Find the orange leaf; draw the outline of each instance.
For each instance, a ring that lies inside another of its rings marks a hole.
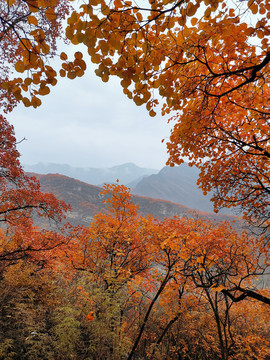
[[[25,69],[25,67],[24,63],[20,60],[15,64],[15,70],[18,72],[23,73]]]
[[[48,20],[54,20],[56,18],[56,14],[52,8],[48,8],[45,12],[45,16],[46,16]]]
[[[94,312],[92,311],[88,313],[86,317],[88,321],[93,321],[94,319]]]
[[[38,21],[36,17],[32,15],[31,15],[29,16],[28,16],[27,20],[29,24],[37,25],[38,23]]]

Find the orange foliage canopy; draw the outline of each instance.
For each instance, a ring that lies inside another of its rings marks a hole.
[[[8,0],[0,2],[0,45],[1,49],[0,62],[0,72],[1,76],[0,85],[0,105],[5,112],[10,111],[16,105],[18,101],[22,101],[26,107],[32,106],[36,108],[41,104],[40,96],[46,95],[50,93],[50,86],[56,85],[57,81],[57,73],[54,68],[50,65],[48,60],[54,57],[59,57],[57,53],[57,41],[64,38],[63,29],[63,22],[70,10],[70,0]],[[86,67],[79,52],[75,54],[75,60],[68,62],[66,53],[60,53],[60,59],[63,67],[60,71],[60,76],[67,76],[73,79],[77,76],[82,76]],[[14,70],[22,76],[19,77],[13,77],[12,73]]]
[[[137,208],[131,200],[130,190],[121,184],[105,185],[103,193],[108,204],[108,214],[98,213],[88,229],[83,228],[80,232],[74,232],[73,240],[69,241],[64,256],[68,256],[75,270],[89,270],[93,275],[96,283],[103,283],[106,290],[111,287],[121,288],[131,280],[140,282],[141,275],[146,285],[149,276],[156,280],[166,278],[165,285],[170,282],[175,282],[176,288],[185,283],[188,278],[196,287],[222,293],[234,301],[245,291],[242,301],[245,297],[252,297],[258,300],[269,304],[269,299],[252,293],[254,279],[263,274],[269,264],[265,258],[265,250],[263,238],[254,239],[245,233],[239,234],[225,222],[218,224],[206,220],[189,218],[181,218],[165,219],[161,221],[155,220],[151,217],[143,218],[137,215]]]
[[[58,222],[62,220],[65,212],[69,207],[63,202],[58,200],[51,194],[45,194],[40,191],[40,186],[36,179],[25,174],[19,162],[19,154],[16,148],[16,141],[14,134],[13,127],[9,125],[5,118],[0,115],[0,126],[1,130],[0,135],[0,205],[0,223],[2,228],[7,229],[7,234],[0,232],[0,272],[6,267],[22,258],[29,258],[33,256],[38,260],[41,252],[44,250],[54,249],[57,244],[63,242],[63,236],[52,231],[42,233],[33,227],[33,215],[42,217]]]
[[[149,219],[145,219],[137,215],[137,207],[131,200],[131,196],[128,189],[122,185],[106,184],[102,193],[105,197],[109,212],[105,214],[100,213],[95,216],[93,221],[88,228],[82,228],[78,234],[75,230],[74,236],[74,240],[69,242],[66,252],[71,261],[74,268],[81,270],[89,270],[95,274],[95,282],[104,284],[105,288],[120,289],[129,279],[133,279],[136,275],[147,271],[151,266],[151,259],[150,255],[152,247],[148,239],[153,228]]]
[[[61,257],[66,265],[71,263],[73,269],[68,268],[68,272],[81,279],[81,284],[78,289],[86,300],[85,319],[98,328],[101,324],[101,293],[103,301],[107,300],[106,309],[115,309],[106,320],[107,325],[120,338],[132,331],[132,343],[127,359],[131,360],[139,349],[146,332],[150,329],[154,317],[160,313],[159,323],[162,322],[162,331],[153,324],[154,331],[151,336],[157,347],[162,341],[163,337],[169,329],[183,314],[194,313],[201,308],[205,316],[211,308],[212,318],[216,323],[219,345],[215,351],[220,351],[223,359],[229,358],[224,355],[234,349],[235,339],[239,339],[239,347],[248,347],[253,341],[237,337],[237,327],[231,317],[232,309],[238,309],[234,304],[245,299],[255,299],[261,303],[270,305],[269,290],[256,288],[254,279],[264,274],[269,265],[265,259],[263,239],[254,239],[246,233],[240,234],[226,223],[213,223],[207,220],[179,217],[159,221],[149,217],[145,219],[137,215],[137,209],[131,200],[130,190],[120,184],[106,185],[103,194],[108,205],[108,213],[96,215],[89,228],[76,233],[66,246]],[[119,326],[115,326],[118,312],[121,319]],[[212,352],[213,337],[210,342],[206,340]],[[123,320],[126,316],[128,325]],[[155,354],[155,347],[150,351]],[[257,338],[258,343],[264,339]],[[77,271],[82,271],[80,277]],[[236,310],[236,316],[241,318]],[[257,344],[254,349],[257,353]]]
[[[138,105],[145,104],[151,117],[156,115],[155,108],[160,101],[163,115],[173,113],[172,120],[174,125],[168,145],[169,158],[168,165],[180,164],[186,158],[201,169],[200,185],[205,193],[216,188],[214,199],[216,209],[223,206],[240,206],[249,218],[254,217],[261,221],[260,225],[267,227],[269,202],[269,138],[269,66],[270,58],[269,29],[270,7],[268,1],[252,0],[234,3],[222,0],[181,0],[177,1],[165,0],[149,0],[141,4],[134,1],[121,1],[91,0],[81,6],[80,11],[71,13],[65,35],[74,43],[85,43],[92,62],[98,64],[96,73],[105,83],[112,74],[120,78],[124,93]]]

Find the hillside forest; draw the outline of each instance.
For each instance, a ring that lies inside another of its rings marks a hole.
[[[145,2],[96,0],[74,3],[68,0],[1,0],[0,5],[0,101],[1,105],[0,128],[0,360],[137,360],[141,359],[204,360],[270,360],[269,220],[269,157],[269,120],[270,6],[267,0],[232,1],[218,0],[150,0]],[[216,212],[223,207],[238,208],[243,215],[246,230],[241,230],[230,223],[196,215],[159,218],[142,214],[131,198],[130,189],[118,182],[105,185],[99,195],[106,204],[106,210],[97,213],[88,225],[71,224],[67,220],[72,207],[52,194],[41,191],[38,179],[26,174],[22,168],[13,127],[8,120],[8,115],[19,103],[35,108],[42,105],[40,97],[48,95],[61,77],[76,78],[84,75],[88,60],[97,65],[96,74],[105,84],[111,76],[119,76],[125,95],[139,105],[145,105],[151,117],[160,109],[163,114],[171,114],[172,132],[167,144],[169,166],[180,165],[185,157],[190,165],[199,168],[199,186],[205,194],[211,193]],[[80,51],[74,52],[74,60],[56,46],[61,42],[84,45],[90,57],[87,61]]]

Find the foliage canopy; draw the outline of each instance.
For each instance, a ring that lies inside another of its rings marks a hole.
[[[267,1],[258,0],[242,1],[202,0],[158,1],[147,1],[143,4],[131,1],[118,1],[90,0],[88,4],[82,4],[80,11],[74,11],[69,18],[66,34],[73,44],[82,43],[86,45],[92,62],[98,65],[96,73],[105,83],[112,75],[120,77],[124,93],[138,105],[145,104],[150,116],[156,116],[155,107],[161,102],[163,114],[173,114],[171,120],[173,124],[170,140],[167,145],[169,154],[168,165],[180,164],[186,157],[190,164],[198,166],[201,171],[199,183],[204,192],[215,190],[214,201],[216,209],[225,206],[239,206],[249,219],[255,218],[260,226],[267,228],[269,211],[269,49],[269,26],[270,8]]]

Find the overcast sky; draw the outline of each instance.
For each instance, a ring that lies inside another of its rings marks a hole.
[[[167,119],[158,114],[155,118],[150,118],[144,106],[138,107],[124,95],[117,79],[112,78],[108,83],[104,83],[94,73],[94,66],[90,64],[88,70],[84,77],[73,80],[59,78],[58,84],[52,89],[50,94],[42,98],[42,106],[36,109],[26,108],[20,104],[7,118],[14,125],[17,142],[26,137],[26,140],[17,146],[21,154],[21,163],[31,165],[40,162],[50,162],[82,167],[109,167],[129,162],[133,162],[139,166],[159,169],[164,166],[167,159],[165,142],[161,143],[162,138],[168,139],[170,132],[170,127],[167,123]]]

